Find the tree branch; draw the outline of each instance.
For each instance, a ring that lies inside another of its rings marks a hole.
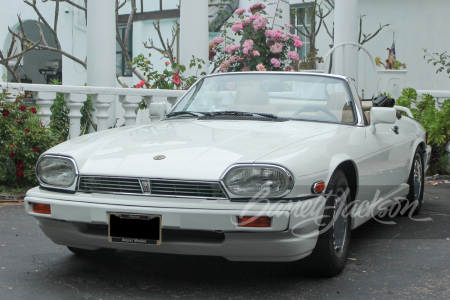
[[[72,1],[68,0],[42,0],[42,2],[55,1],[66,2],[66,3],[75,7],[81,10],[86,11],[87,11],[86,7],[84,7],[81,6],[77,4]],[[86,0],[85,2],[85,6],[86,6]]]

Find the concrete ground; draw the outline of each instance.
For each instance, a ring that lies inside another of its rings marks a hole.
[[[353,232],[349,260],[343,273],[334,278],[324,279],[310,277],[300,264],[290,263],[253,263],[231,262],[215,257],[182,256],[140,253],[121,251],[92,259],[80,258],[74,255],[64,247],[54,244],[41,233],[33,218],[26,216],[22,204],[0,204],[0,299],[145,299],[158,298],[233,299],[275,298],[312,299],[334,298],[351,299],[450,299],[450,184],[438,186],[426,186],[425,191],[425,202],[422,212],[417,218],[432,218],[427,221],[413,221],[406,217],[397,217],[391,220],[397,225],[384,225],[372,220]]]

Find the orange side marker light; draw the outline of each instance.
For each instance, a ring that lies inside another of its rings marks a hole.
[[[51,206],[48,204],[32,203],[32,206],[33,212],[43,214],[51,214]]]

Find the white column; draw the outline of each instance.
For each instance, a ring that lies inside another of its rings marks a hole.
[[[196,70],[189,70],[189,64],[193,55],[197,58],[203,59],[206,64],[205,68],[201,70],[207,71],[208,67],[209,51],[208,47],[209,43],[208,14],[208,0],[181,0],[180,13],[180,63],[186,66],[188,70],[184,73],[189,76],[196,74]]]
[[[90,86],[114,87],[116,83],[116,44],[115,21],[115,1],[107,0],[97,0],[93,1],[88,1],[87,40],[87,74],[87,84]],[[99,95],[96,101],[100,102],[96,106],[102,107],[102,121],[104,121],[105,114],[109,114],[108,121],[109,125],[113,126],[116,118],[115,105],[110,105],[116,98],[112,95]],[[104,106],[100,103],[107,103],[110,107],[108,112],[104,112]],[[98,126],[98,130],[105,129],[104,123],[103,126]]]
[[[344,42],[351,42],[358,43],[358,0],[336,0],[335,3],[334,19],[335,17],[334,28],[334,46]],[[335,74],[345,75],[357,79],[357,69],[358,62],[357,55],[358,53],[355,47],[349,45],[348,47],[337,49],[334,56],[335,70]]]

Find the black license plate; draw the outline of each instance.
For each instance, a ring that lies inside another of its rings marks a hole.
[[[124,213],[108,213],[109,217],[108,236],[109,242],[126,243],[152,245],[161,245],[161,215],[130,214]]]

